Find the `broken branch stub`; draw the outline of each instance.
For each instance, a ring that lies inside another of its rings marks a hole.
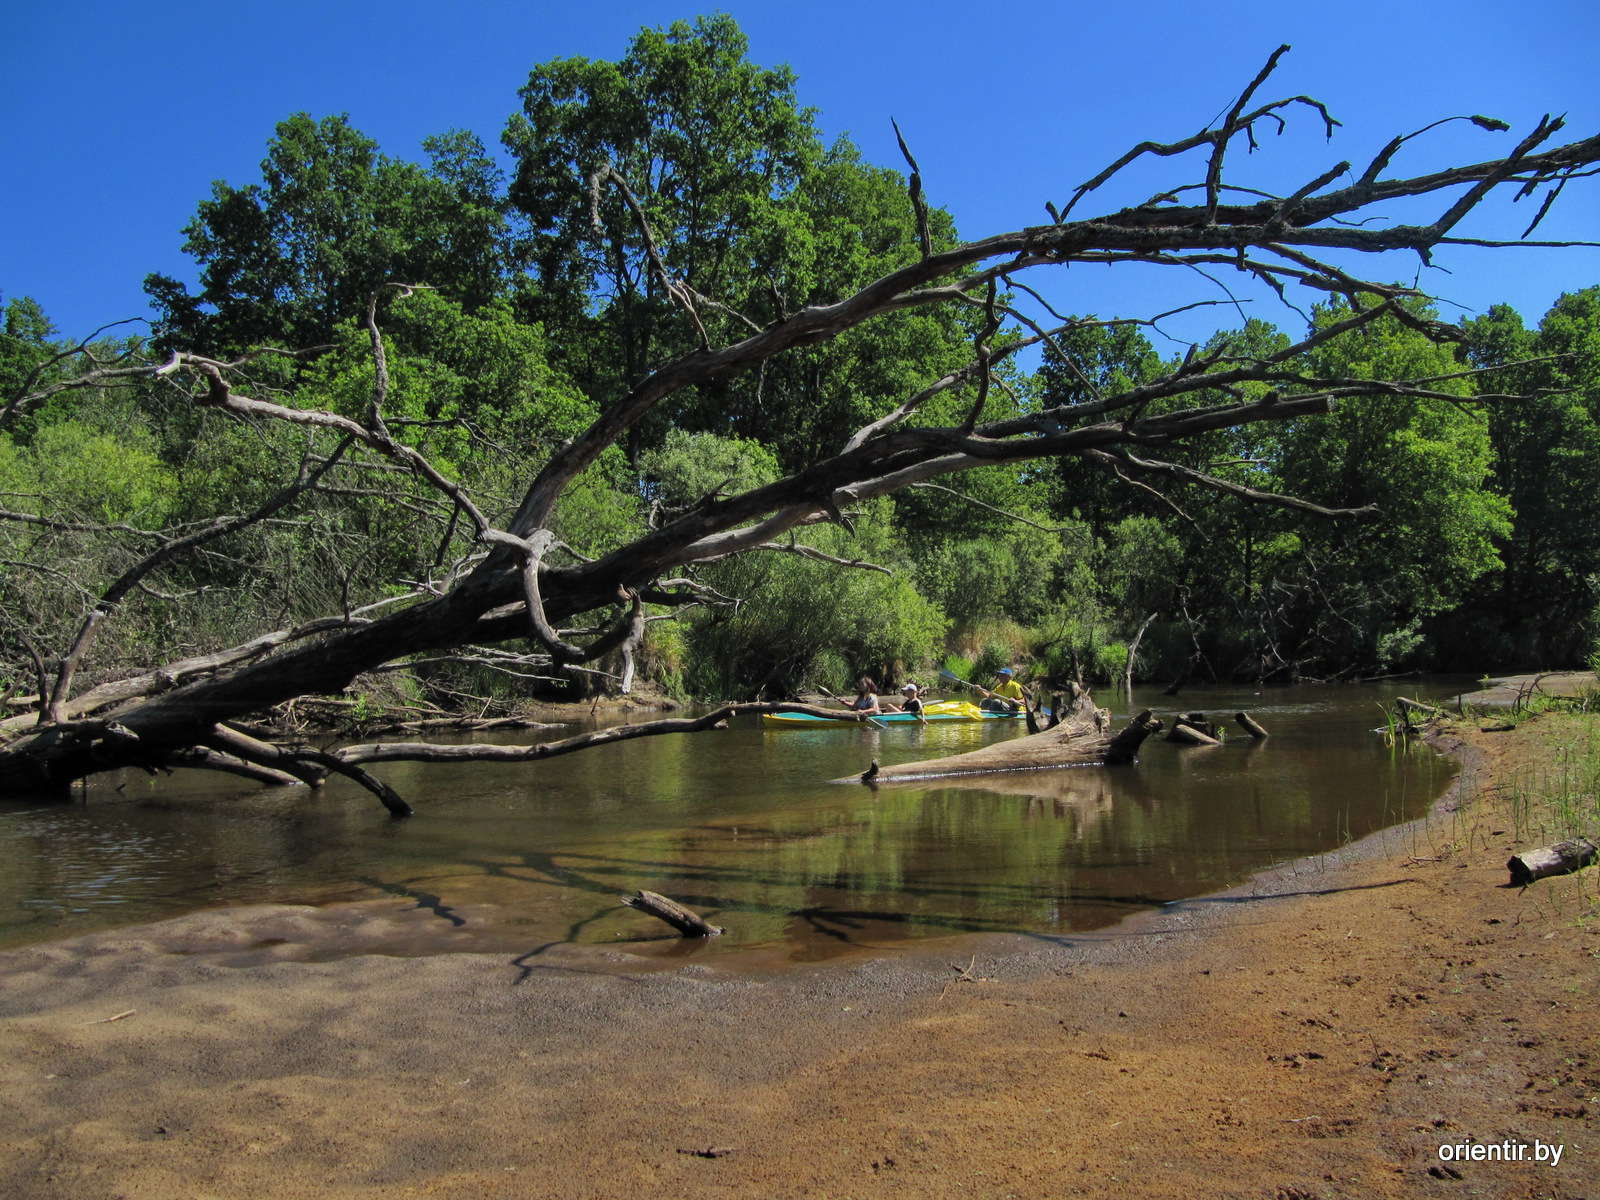
[[[1248,713],[1240,712],[1236,714],[1236,721],[1252,738],[1263,739],[1269,736],[1267,730],[1256,721]]]

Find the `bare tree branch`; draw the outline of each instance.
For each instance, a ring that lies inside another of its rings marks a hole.
[[[1189,482],[1251,500],[1292,508],[1327,517],[1371,518],[1380,515],[1381,510],[1375,504],[1353,508],[1327,508],[1296,497],[1263,491],[1207,474],[1180,464],[1140,458],[1125,450],[1120,449],[1112,452],[1091,452],[1090,457],[1143,472],[1163,474],[1180,481]]]
[[[908,485],[912,487],[937,490],[945,493],[1011,520],[1051,534],[1059,534],[1073,531],[1073,526],[1050,527],[988,503],[944,485],[927,482],[920,482]]]

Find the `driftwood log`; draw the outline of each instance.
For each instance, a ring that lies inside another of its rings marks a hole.
[[[724,932],[723,928],[712,925],[692,911],[657,893],[641,890],[637,894],[623,898],[622,903],[658,918],[675,928],[685,937],[716,937]]]
[[[1210,745],[1219,744],[1219,740],[1208,718],[1201,711],[1177,715],[1167,737],[1168,742],[1180,742],[1189,744]]]
[[[1510,886],[1525,886],[1539,879],[1575,872],[1593,863],[1600,852],[1594,843],[1582,836],[1511,857],[1507,863],[1510,874]]]
[[[1221,741],[1189,723],[1180,717],[1175,722],[1166,739],[1169,742],[1192,745],[1207,746],[1219,746]]]
[[[1245,712],[1237,712],[1236,721],[1252,738],[1263,739],[1269,736],[1268,731]]]
[[[1095,707],[1090,693],[1075,686],[1068,703],[1055,706],[1060,718],[1058,725],[1042,732],[991,744],[978,750],[949,757],[880,768],[870,782],[885,783],[896,780],[1097,765],[1127,765],[1135,761],[1142,742],[1163,726],[1147,711],[1134,718],[1124,730],[1112,737],[1109,711]],[[868,782],[861,774],[834,779],[833,783],[850,784]]]

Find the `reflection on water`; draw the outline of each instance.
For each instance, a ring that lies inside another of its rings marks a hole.
[[[1152,740],[1134,769],[1087,768],[897,783],[874,790],[825,784],[878,758],[886,765],[959,752],[1021,733],[1020,723],[766,730],[753,721],[726,731],[638,740],[548,762],[516,765],[394,764],[385,774],[418,809],[411,821],[392,822],[368,794],[337,779],[320,791],[262,789],[194,771],[159,780],[127,777],[90,785],[86,804],[63,807],[0,805],[0,945],[14,945],[222,905],[407,897],[435,916],[442,948],[470,910],[514,943],[628,943],[661,936],[665,927],[615,903],[620,894],[643,887],[670,895],[728,928],[716,950],[779,945],[795,958],[824,956],[846,946],[974,931],[1076,931],[1108,925],[1134,910],[1222,888],[1275,861],[1321,851],[1422,812],[1446,783],[1450,766],[1427,751],[1391,753],[1371,731],[1390,692],[1367,688],[1185,692],[1182,706],[1225,716],[1246,707],[1274,733],[1266,743],[1235,736],[1221,748],[1180,747]],[[1164,712],[1173,704],[1153,694],[1134,697]]]

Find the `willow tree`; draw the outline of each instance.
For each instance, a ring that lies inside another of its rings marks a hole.
[[[1344,521],[1377,515],[1372,507],[1331,508],[1291,495],[1269,493],[1174,460],[1185,445],[1220,430],[1322,418],[1347,398],[1457,399],[1459,371],[1414,378],[1349,378],[1319,370],[1328,346],[1387,318],[1439,340],[1460,339],[1460,332],[1416,311],[1417,289],[1367,279],[1348,265],[1366,255],[1409,250],[1425,261],[1451,245],[1565,245],[1457,237],[1455,227],[1495,193],[1549,194],[1600,165],[1600,137],[1555,145],[1562,121],[1546,117],[1505,156],[1410,177],[1393,175],[1390,164],[1412,135],[1395,138],[1358,173],[1344,161],[1281,196],[1228,184],[1229,156],[1296,110],[1313,112],[1331,138],[1337,123],[1319,101],[1303,96],[1257,100],[1286,48],[1279,49],[1218,122],[1176,143],[1143,142],[1077,187],[1048,223],[952,245],[937,237],[915,160],[906,152],[914,252],[869,284],[789,310],[783,302],[752,308],[748,290],[719,296],[712,275],[683,276],[635,192],[627,166],[602,159],[569,164],[598,228],[612,237],[625,213],[653,294],[671,304],[679,352],[642,370],[588,425],[537,466],[504,505],[476,494],[399,432],[385,412],[391,385],[380,316],[385,297],[427,280],[389,281],[369,295],[362,320],[372,360],[370,395],[353,410],[307,408],[240,389],[253,354],[231,360],[180,349],[162,361],[93,361],[42,388],[35,369],[3,406],[8,420],[66,389],[151,377],[185,390],[193,406],[251,423],[288,423],[304,431],[304,455],[287,482],[253,508],[163,532],[99,597],[66,646],[30,649],[40,693],[37,712],[8,723],[12,739],[0,748],[0,792],[60,794],[85,775],[122,768],[182,765],[242,772],[273,783],[316,782],[332,770],[356,778],[401,814],[406,803],[365,767],[394,760],[528,761],[628,738],[709,728],[731,714],[796,708],[775,703],[730,704],[699,718],[649,722],[526,747],[379,742],[328,750],[260,741],[239,727],[254,714],[299,696],[336,693],[361,674],[416,657],[530,639],[536,650],[517,659],[549,673],[575,669],[618,651],[626,661],[643,634],[647,607],[669,612],[709,599],[696,568],[733,555],[779,553],[829,558],[796,536],[812,525],[850,522],[858,506],[901,489],[979,467],[1059,457],[1078,457],[1135,486],[1211,488]],[[343,463],[364,463],[397,494],[412,483],[436,496],[474,550],[456,569],[382,609],[345,611],[136,676],[77,691],[74,681],[122,602],[180,556],[309,501]],[[778,479],[727,495],[720,489],[598,553],[578,555],[557,536],[562,498],[647,419],[694,391],[721,387],[760,403],[759,378],[797,354],[905,313],[964,310],[972,336],[963,364],[931,368],[920,385]],[[1198,349],[1162,369],[1102,386],[1088,378],[1065,403],[1001,405],[1002,364],[1020,351],[1070,337],[1091,322],[1056,317],[1028,280],[1039,273],[1088,264],[1241,271],[1279,292],[1305,287],[1342,304],[1340,317],[1269,353]],[[1080,210],[1126,166],[1150,156],[1199,168],[1144,204],[1087,217]],[[1433,200],[1431,221],[1373,222],[1398,202],[1411,214]],[[51,524],[36,513],[5,511],[4,520]],[[1505,132],[1503,122],[1471,116],[1486,131]]]

